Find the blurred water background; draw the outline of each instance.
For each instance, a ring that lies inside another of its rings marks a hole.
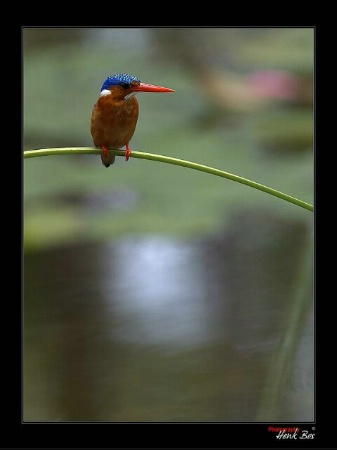
[[[116,163],[107,170],[95,154],[26,159],[24,165],[23,420],[28,421],[198,422],[312,421],[314,417],[314,299],[313,295],[314,219],[313,213],[246,186],[200,172],[145,160],[116,158]],[[314,29],[303,28],[23,28],[23,67],[24,149],[91,146],[90,114],[106,76],[126,72],[139,77],[143,82],[175,88],[175,94],[139,94],[140,116],[131,149],[186,159],[240,175],[312,203],[314,199],[313,103]]]

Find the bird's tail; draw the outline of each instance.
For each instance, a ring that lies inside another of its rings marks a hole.
[[[101,155],[102,164],[107,168],[115,162],[115,155],[114,155],[110,153],[109,152],[109,156]]]

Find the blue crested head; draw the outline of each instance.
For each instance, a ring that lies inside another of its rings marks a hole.
[[[140,80],[136,77],[129,74],[115,74],[113,75],[108,77],[105,81],[102,86],[101,91],[109,89],[113,86],[119,85],[125,88],[129,88],[131,84],[131,83],[135,81],[140,82]]]

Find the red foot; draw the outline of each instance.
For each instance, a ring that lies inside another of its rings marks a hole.
[[[107,158],[109,158],[109,152],[107,147],[103,146],[100,148],[102,148],[104,157]]]
[[[126,144],[125,159],[125,161],[128,161],[131,154],[131,150],[128,144]]]

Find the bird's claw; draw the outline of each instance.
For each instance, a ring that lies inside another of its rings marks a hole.
[[[103,152],[104,158],[109,158],[109,151],[107,147],[103,146],[101,147]]]
[[[128,161],[131,154],[131,150],[127,144],[126,146],[125,157],[125,161]]]

